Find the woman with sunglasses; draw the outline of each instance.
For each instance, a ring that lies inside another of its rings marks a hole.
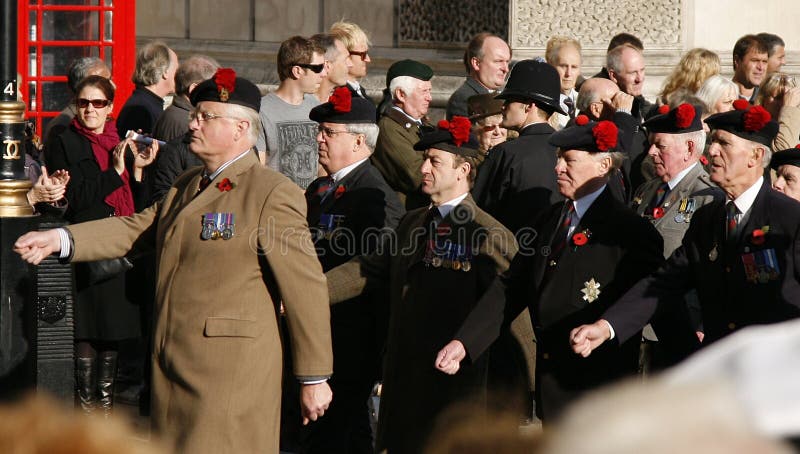
[[[50,171],[67,170],[71,178],[66,189],[67,208],[64,216],[71,224],[112,216],[129,216],[144,205],[147,195],[142,183],[144,167],[152,163],[158,150],[157,141],[147,148],[128,139],[120,142],[115,124],[111,119],[115,89],[109,79],[101,76],[89,76],[79,83],[74,101],[77,113],[70,125],[49,144],[44,156]],[[112,411],[114,382],[119,341],[140,337],[139,306],[126,299],[124,264],[107,262],[78,263],[75,268],[76,298],[74,310],[76,349],[76,380],[81,407],[89,414],[98,408],[106,418]],[[134,155],[126,160],[126,153],[130,148]]]

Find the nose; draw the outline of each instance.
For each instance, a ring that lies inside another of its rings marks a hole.
[[[420,170],[422,174],[429,174],[431,168],[430,159],[425,159],[422,164]]]
[[[653,143],[648,150],[648,155],[652,157],[655,157],[657,154],[657,148]]]
[[[783,177],[784,176],[778,176],[776,180],[774,181],[773,185],[773,189],[779,192],[784,192],[785,185],[785,181]]]
[[[195,130],[199,129],[200,125],[200,121],[196,115],[190,118],[189,125],[189,129],[191,130]]]
[[[556,165],[554,169],[557,176],[558,175],[564,173],[566,169],[565,162],[565,161],[562,157],[558,157]]]
[[[315,140],[319,143],[321,143],[325,141],[325,139],[322,131],[317,131],[317,133],[315,137]]]
[[[720,154],[720,149],[719,151],[720,146],[718,143],[714,142],[713,141],[708,150],[709,155],[712,157],[719,156]]]

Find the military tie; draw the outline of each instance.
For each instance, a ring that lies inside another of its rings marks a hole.
[[[739,221],[738,217],[740,213],[737,207],[733,201],[729,201],[726,206],[726,226],[727,238],[729,242],[735,242],[738,236],[739,225]]]
[[[318,197],[320,205],[335,188],[335,183],[334,179],[330,175],[325,177],[321,177],[315,180],[309,187],[316,187],[314,194]]]
[[[201,179],[199,185],[197,193],[198,194],[200,193],[208,187],[212,181],[209,175],[204,175]]]
[[[566,246],[568,241],[568,235],[572,220],[575,210],[573,201],[569,200],[566,201],[562,210],[562,217],[560,221],[559,226],[553,238],[550,256],[552,260],[556,260],[560,255],[560,254]]]
[[[427,211],[425,219],[424,224],[426,231],[426,238],[431,238],[435,235],[436,231],[437,224],[442,220],[442,216],[437,206],[433,206]]]

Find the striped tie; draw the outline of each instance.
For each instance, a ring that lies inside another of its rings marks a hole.
[[[738,219],[739,211],[734,202],[731,201],[726,204],[726,223],[727,239],[730,241],[736,241],[738,234]]]

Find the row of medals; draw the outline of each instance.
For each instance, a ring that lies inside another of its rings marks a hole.
[[[461,254],[461,246],[448,243],[448,251],[446,252],[447,258],[443,258],[445,254],[440,255],[435,252],[439,247],[435,245],[435,240],[430,240],[428,244],[428,249],[426,253],[426,262],[436,268],[452,269],[457,271],[460,270],[466,272],[471,271],[471,254],[467,253]],[[460,256],[464,259],[456,258]]]
[[[234,230],[233,213],[207,213],[204,217],[203,226],[201,234],[201,238],[204,240],[216,240],[221,238],[224,240],[229,240],[233,235]]]

